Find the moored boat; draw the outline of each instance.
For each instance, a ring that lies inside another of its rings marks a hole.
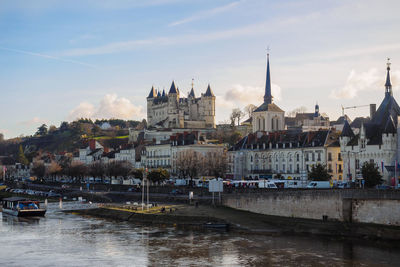
[[[46,212],[46,209],[44,209],[40,208],[40,204],[39,201],[28,200],[24,198],[20,197],[12,197],[3,199],[2,212],[8,214],[9,214],[20,217],[37,216],[44,216]]]

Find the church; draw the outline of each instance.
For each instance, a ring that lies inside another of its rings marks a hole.
[[[281,131],[285,129],[285,120],[284,111],[275,104],[273,102],[273,97],[271,91],[270,64],[269,66],[269,54],[267,54],[267,63],[266,82],[264,98],[264,102],[258,107],[254,110],[252,114],[252,118],[253,132],[261,131],[272,132],[277,131]]]
[[[196,97],[193,86],[192,87],[188,97],[182,97],[178,88],[173,80],[173,82],[167,95],[163,89],[162,94],[159,90],[157,93],[153,86],[147,98],[147,122],[149,128],[157,128],[164,129],[168,128],[173,129],[173,128],[210,129],[215,128],[215,102],[216,98],[211,89],[209,84],[205,93],[202,93],[200,97]]]

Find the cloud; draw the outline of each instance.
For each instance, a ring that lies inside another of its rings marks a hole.
[[[265,89],[260,87],[246,86],[238,84],[234,85],[232,89],[228,90],[225,94],[223,98],[222,104],[235,106],[240,106],[242,107],[249,104],[259,105],[263,102],[264,92]],[[282,97],[282,91],[280,87],[275,84],[271,84],[272,94],[275,100],[279,101]]]
[[[345,84],[342,88],[336,89],[331,91],[330,97],[336,99],[351,99],[359,95],[360,92],[366,91],[383,90],[385,82],[386,76],[383,72],[379,72],[377,68],[372,68],[367,71],[359,73],[358,74],[355,70],[351,70],[349,75]],[[400,71],[396,70],[397,71],[391,71],[391,82],[393,86],[393,90],[398,90],[399,86],[397,81],[400,81]]]
[[[196,13],[189,17],[170,23],[168,26],[173,27],[171,26],[176,26],[184,24],[198,20],[210,17],[227,11],[235,7],[242,2],[243,2],[243,0],[241,1],[237,1],[221,6],[211,9],[203,11]]]
[[[97,106],[92,104],[88,102],[82,102],[75,108],[70,112],[68,116],[69,120],[74,120],[78,118],[107,119],[113,118],[122,119],[142,119],[144,116],[143,111],[141,106],[136,106],[128,99],[123,97],[119,97],[115,94],[106,94]]]
[[[46,120],[42,118],[38,117],[33,117],[32,119],[25,121],[20,122],[21,125],[35,125],[42,124],[46,123]]]
[[[80,65],[92,68],[98,68],[94,65],[83,62],[74,60],[65,59],[58,57],[45,54],[39,53],[23,50],[13,49],[4,47],[0,47],[1,50],[3,50],[18,53],[33,56],[40,57],[53,60],[69,63]]]

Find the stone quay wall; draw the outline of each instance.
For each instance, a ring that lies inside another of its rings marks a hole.
[[[400,226],[400,191],[390,190],[353,190],[349,189],[339,190],[286,190],[275,191],[271,190],[262,192],[261,191],[250,193],[238,193],[224,194],[222,202],[222,205],[232,208],[266,215],[306,219],[338,221],[340,222],[367,223],[377,224],[391,226]]]

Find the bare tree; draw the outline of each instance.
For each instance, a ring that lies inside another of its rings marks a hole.
[[[299,107],[294,109],[294,110],[287,112],[287,116],[290,117],[295,117],[297,113],[305,113],[307,110],[307,108],[303,106]]]
[[[49,176],[53,178],[52,179],[54,182],[54,178],[59,174],[62,172],[62,167],[57,162],[53,161],[52,161],[50,165],[51,166],[48,166],[46,171]]]
[[[196,152],[190,149],[186,149],[188,150],[181,151],[177,153],[176,167],[180,175],[184,177],[189,177],[191,181],[199,174],[203,166],[202,161],[202,154]]]
[[[227,158],[226,151],[222,150],[214,152],[209,152],[206,157],[203,157],[203,162],[204,165],[202,169],[204,175],[219,177],[224,177],[226,172],[227,166]]]
[[[253,112],[257,107],[255,105],[251,104],[247,105],[245,108],[245,112],[249,117],[250,119],[251,117]]]
[[[240,125],[240,121],[243,116],[245,115],[244,112],[243,112],[238,108],[236,108],[232,110],[231,119],[232,120],[233,118],[233,122],[236,118],[237,119],[237,123],[238,127]]]

